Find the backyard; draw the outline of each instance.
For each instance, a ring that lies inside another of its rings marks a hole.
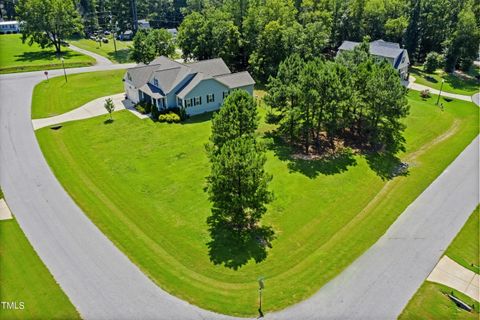
[[[454,93],[464,95],[472,95],[479,92],[480,86],[480,80],[475,78],[475,77],[480,75],[479,67],[473,66],[471,71],[465,74],[461,74],[457,72],[454,74],[450,74],[440,69],[431,74],[423,71],[423,66],[418,66],[410,68],[410,74],[417,79],[415,82],[435,89],[440,90],[442,80],[445,80],[442,90],[446,92]]]
[[[53,48],[42,49],[36,44],[30,46],[26,43],[22,44],[21,35],[17,34],[9,34],[7,35],[0,35],[0,74],[55,69],[62,68],[61,60],[57,56]],[[95,64],[95,60],[91,57],[73,51],[65,47],[62,49],[65,67],[67,68],[91,66]]]
[[[68,42],[73,45],[78,47],[98,54],[105,57],[114,62],[123,63],[132,62],[129,56],[130,52],[130,46],[132,45],[132,41],[122,41],[116,40],[115,42],[117,50],[115,52],[115,47],[112,35],[106,38],[110,41],[107,43],[100,43],[90,39],[73,39]]]
[[[20,302],[24,302],[24,308],[20,310],[9,310],[5,308],[0,308],[0,318],[7,319],[81,319],[74,307],[35,252],[26,238],[15,219],[0,221],[0,301],[11,302],[16,302],[19,308]],[[0,200],[3,196],[0,189]]]
[[[422,100],[417,92],[410,92],[411,113],[407,120],[407,152],[400,157],[411,164],[408,176],[398,177],[388,181],[381,178],[385,159],[373,156],[366,157],[347,152],[336,158],[314,161],[294,160],[287,149],[270,137],[272,126],[262,123],[259,130],[269,147],[267,169],[275,177],[270,185],[275,197],[264,222],[274,227],[277,237],[266,259],[258,263],[251,261],[235,270],[211,263],[208,251],[209,234],[206,219],[210,213],[210,206],[204,189],[208,166],[204,146],[210,134],[209,115],[194,117],[183,124],[171,125],[138,119],[128,111],[116,112],[112,123],[104,124],[105,116],[77,122],[65,123],[61,130],[41,129],[36,132],[42,151],[58,179],[93,222],[152,279],[168,292],[204,308],[232,315],[250,316],[256,314],[258,277],[265,276],[264,311],[278,310],[308,297],[345,268],[374,243],[406,208],[478,134],[478,110],[472,103],[457,101],[445,102],[444,113],[435,106],[434,99]],[[60,99],[49,107],[50,113],[60,113],[63,106]],[[33,109],[46,110],[47,99],[39,100]],[[69,109],[81,105],[69,103]],[[88,100],[101,96],[89,95]],[[233,249],[225,245],[225,252]],[[34,102],[39,91],[35,90]]]

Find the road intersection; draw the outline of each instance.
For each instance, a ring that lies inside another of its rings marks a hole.
[[[232,318],[200,309],[166,293],[141,272],[132,262],[103,235],[74,202],[56,179],[44,158],[34,135],[30,113],[33,87],[45,77],[42,72],[0,75],[0,182],[10,208],[33,246],[54,277],[85,319],[221,319]],[[308,299],[284,310],[267,315],[266,319],[317,319],[321,318],[344,319],[395,319],[436,264],[446,248],[478,203],[478,136],[462,153],[403,213],[380,240],[343,272]],[[69,69],[67,73],[74,73],[125,68],[125,65],[102,64],[94,67]],[[62,70],[52,70],[50,76],[62,75]]]

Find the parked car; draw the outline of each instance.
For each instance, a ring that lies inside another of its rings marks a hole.
[[[112,33],[110,31],[106,30],[105,32],[104,30],[104,35],[109,35]]]
[[[101,40],[103,43],[107,43],[110,41],[106,38],[102,38]]]

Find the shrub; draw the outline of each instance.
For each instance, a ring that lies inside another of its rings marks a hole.
[[[430,98],[430,90],[428,89],[424,89],[426,90],[422,90],[420,93],[421,97],[424,99]]]
[[[186,112],[185,108],[184,108],[175,107],[168,110],[178,115],[182,121],[186,120],[188,118],[188,114]]]
[[[157,107],[152,105],[151,108],[151,118],[154,119],[158,119],[159,115],[159,111]]]
[[[424,64],[424,71],[428,73],[433,73],[436,69],[441,68],[443,67],[444,63],[444,56],[436,52],[431,52],[427,54]]]
[[[180,116],[175,113],[171,112],[167,113],[169,114],[163,114],[159,115],[158,120],[161,122],[174,123],[178,123],[181,121]]]
[[[146,102],[143,106],[143,109],[144,107],[146,113],[150,113],[152,111],[152,107],[153,107],[151,103],[150,102]]]
[[[139,112],[142,114],[146,114],[146,112],[144,108],[141,104],[136,104],[134,108]]]

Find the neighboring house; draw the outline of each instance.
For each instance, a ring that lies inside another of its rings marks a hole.
[[[194,115],[219,109],[231,90],[238,89],[243,89],[252,94],[255,82],[248,72],[232,73],[222,59],[216,59],[206,60],[194,63],[184,64],[174,61],[162,55],[147,65],[140,64],[127,70],[124,77],[124,85],[127,98],[136,103],[143,101],[150,102],[160,110],[177,107],[184,108],[189,115]]]
[[[132,30],[127,30],[119,35],[117,36],[118,40],[127,41],[128,41],[132,40],[134,35]]]
[[[408,68],[410,63],[408,53],[406,49],[401,48],[398,43],[388,42],[381,40],[377,40],[370,43],[370,54],[380,59],[384,59],[391,63],[391,64],[398,72],[402,80],[408,80]],[[337,54],[343,51],[351,51],[360,43],[349,41],[344,41],[338,50]]]
[[[16,33],[20,32],[20,25],[18,21],[1,21],[0,24],[0,33]]]
[[[141,29],[151,29],[150,24],[147,20],[143,19],[142,20],[138,20],[138,28]]]

